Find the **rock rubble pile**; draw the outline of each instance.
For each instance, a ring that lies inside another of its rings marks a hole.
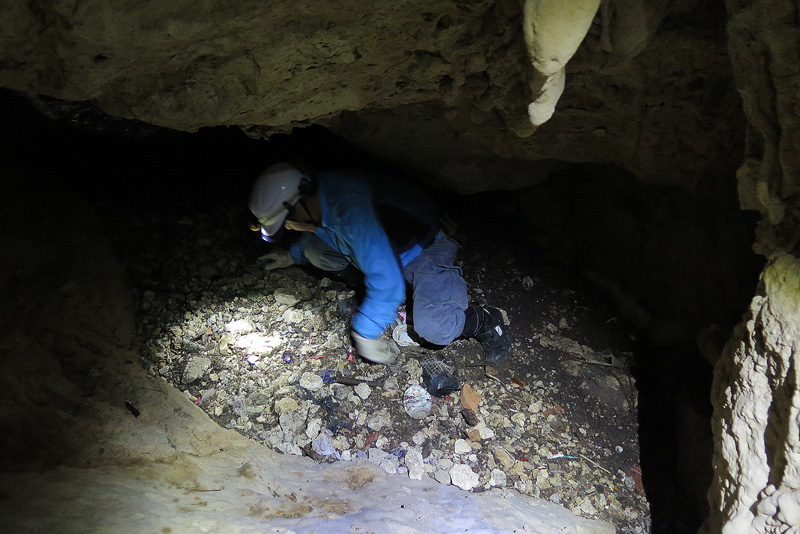
[[[613,522],[622,533],[649,532],[649,509],[643,490],[636,438],[636,396],[631,376],[620,363],[627,355],[598,351],[567,336],[580,306],[573,290],[547,286],[536,273],[519,271],[513,261],[491,266],[489,257],[467,251],[464,266],[473,301],[484,302],[489,298],[507,308],[515,341],[511,365],[497,369],[482,365],[482,348],[474,340],[458,340],[444,349],[406,345],[397,364],[389,367],[369,364],[354,354],[348,336],[348,320],[356,295],[352,288],[295,267],[269,273],[258,263],[258,243],[246,242],[236,209],[220,208],[213,212],[166,220],[163,216],[128,219],[126,260],[139,303],[138,338],[148,371],[177,386],[218,423],[286,454],[310,456],[320,462],[345,462],[362,457],[378,465],[387,473],[419,480],[424,476],[474,492],[508,487],[559,504],[582,516]],[[403,396],[407,388],[424,383],[422,359],[432,356],[453,366],[464,388],[443,398],[433,397],[430,415],[414,420],[404,411]],[[532,323],[522,308],[536,294],[549,316]],[[545,298],[547,292],[568,297],[572,310]],[[490,281],[504,280],[498,289]]]

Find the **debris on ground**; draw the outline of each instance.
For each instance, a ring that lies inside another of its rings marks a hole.
[[[649,533],[649,509],[642,487],[637,436],[637,393],[629,368],[617,362],[630,362],[623,332],[610,311],[574,288],[578,284],[562,272],[513,255],[500,239],[471,239],[459,257],[474,302],[502,307],[507,313],[514,342],[512,357],[506,366],[486,366],[480,345],[475,340],[458,340],[445,348],[423,347],[412,340],[404,327],[395,332],[402,345],[402,356],[393,366],[374,365],[357,358],[349,342],[347,319],[357,293],[330,279],[295,267],[267,272],[258,260],[260,243],[249,242],[236,208],[222,207],[172,220],[165,216],[121,216],[116,226],[125,240],[118,244],[139,300],[138,338],[148,371],[177,386],[221,426],[235,430],[282,453],[308,456],[320,462],[344,462],[364,457],[389,473],[420,480],[424,475],[473,493],[503,486],[556,503],[584,517],[609,521],[622,533]],[[459,385],[437,397],[428,391],[433,359],[456,378]],[[397,322],[405,327],[404,314]]]

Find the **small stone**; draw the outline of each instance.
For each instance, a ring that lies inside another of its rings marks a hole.
[[[182,380],[185,385],[200,379],[211,366],[211,361],[208,357],[198,356],[189,359],[183,374]]]
[[[420,446],[425,442],[427,438],[426,434],[422,431],[419,431],[412,436],[412,442],[417,445]]]
[[[393,394],[399,390],[399,385],[398,381],[396,377],[389,377],[384,381],[383,385],[383,389],[386,393]]]
[[[456,464],[450,469],[449,473],[452,484],[464,490],[470,490],[477,486],[479,482],[479,478],[477,474],[473,472],[469,466],[465,464]]]
[[[322,425],[322,420],[319,418],[313,418],[308,424],[306,428],[306,434],[309,438],[313,440],[320,432]]]
[[[299,298],[289,294],[285,293],[281,293],[275,292],[274,296],[276,303],[280,305],[293,306],[299,302]]]
[[[362,382],[358,384],[355,388],[355,393],[362,399],[367,399],[370,395],[372,390],[368,384]]]
[[[282,321],[290,324],[294,324],[302,322],[304,318],[303,312],[292,308],[288,308],[283,314],[281,318]]]
[[[509,469],[513,467],[516,461],[505,449],[498,447],[494,450],[495,456],[500,463],[505,469]]]
[[[231,322],[225,325],[225,329],[229,332],[242,334],[251,332],[254,330],[254,326],[249,320],[245,319],[235,321]]]
[[[438,481],[439,483],[448,485],[451,483],[451,479],[450,475],[448,471],[439,469],[435,471],[434,475],[434,479]]]
[[[494,431],[490,428],[484,423],[480,422],[475,428],[478,432],[480,436],[481,440],[487,440],[493,438],[495,435]]]
[[[489,482],[491,486],[498,487],[502,487],[506,485],[507,479],[506,473],[499,469],[492,469],[491,474]]]
[[[477,417],[473,410],[467,409],[462,409],[461,414],[468,426],[476,426],[479,422]]]
[[[274,411],[280,415],[284,412],[296,410],[298,408],[298,404],[296,400],[290,397],[283,397],[275,401],[274,406]]]
[[[424,472],[424,466],[421,451],[417,448],[412,448],[407,451],[405,458],[405,464],[408,470],[409,478],[415,480],[421,480]]]
[[[521,426],[525,426],[527,423],[527,419],[528,419],[526,414],[522,412],[517,412],[511,416],[511,420],[516,424]]]
[[[455,443],[455,454],[464,454],[471,453],[472,449],[470,445],[466,440],[462,439],[458,439]]]
[[[331,430],[327,429],[323,429],[312,439],[312,449],[317,453],[324,456],[332,456],[335,452],[332,442],[333,442]]]
[[[465,433],[467,434],[467,435],[471,441],[475,442],[479,442],[481,438],[480,436],[480,432],[476,429],[471,429]]]
[[[301,376],[299,383],[301,387],[310,391],[314,391],[320,389],[323,385],[323,379],[318,375],[314,373],[308,372],[304,372]]]
[[[596,508],[591,503],[590,499],[586,498],[580,505],[580,509],[584,514],[592,516],[596,514],[597,512]]]

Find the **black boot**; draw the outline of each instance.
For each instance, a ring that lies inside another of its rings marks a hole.
[[[480,307],[471,304],[466,311],[467,319],[465,325],[465,330],[461,337],[475,338],[480,342],[484,349],[486,360],[491,363],[496,364],[504,362],[509,358],[511,351],[511,341],[510,336],[505,330],[504,325],[503,314],[499,309],[491,307]]]

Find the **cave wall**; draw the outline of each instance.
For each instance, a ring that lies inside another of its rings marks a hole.
[[[588,161],[617,164],[643,181],[714,195],[729,188],[736,168],[741,207],[761,213],[755,247],[770,261],[750,310],[719,360],[715,385],[716,479],[710,494],[712,508],[707,527],[713,532],[777,532],[797,522],[796,431],[796,331],[797,245],[800,240],[798,98],[798,7],[788,0],[731,0],[727,2],[602,1],[578,49],[558,49],[563,67],[547,70],[546,36],[536,34],[537,13],[586,29],[586,14],[555,10],[545,1],[406,2],[349,3],[283,2],[112,2],[73,0],[44,4],[9,0],[0,7],[0,86],[70,100],[88,100],[109,114],[191,132],[208,125],[237,125],[257,138],[313,123],[324,124],[353,141],[437,177],[433,185],[462,192],[520,187],[537,183],[563,164]],[[540,124],[536,102],[555,108],[552,117]]]
[[[737,533],[754,532],[792,532],[800,525],[800,478],[798,474],[800,442],[798,431],[800,397],[797,362],[800,315],[800,261],[798,257],[798,191],[800,176],[798,113],[800,74],[798,7],[796,3],[771,1],[727,2],[730,17],[728,26],[730,54],[749,123],[745,159],[738,173],[741,206],[762,213],[755,248],[768,258],[755,298],[716,367],[712,398],[715,410],[713,423],[716,438],[714,464],[716,476],[710,492],[711,513],[707,524],[711,532]]]

